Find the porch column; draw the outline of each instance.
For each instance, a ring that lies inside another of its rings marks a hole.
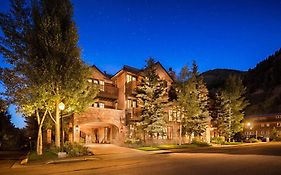
[[[110,141],[111,145],[112,143],[113,139],[112,141],[113,133],[113,126],[111,124],[110,129]]]
[[[80,126],[76,125],[73,127],[73,141],[75,142],[79,142],[80,140]]]

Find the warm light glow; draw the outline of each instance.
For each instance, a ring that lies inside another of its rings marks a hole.
[[[65,106],[63,102],[60,102],[59,104],[59,108],[60,110],[64,110],[65,108]]]
[[[250,126],[252,124],[249,122],[248,121],[247,126]]]

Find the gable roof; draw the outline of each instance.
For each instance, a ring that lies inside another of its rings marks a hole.
[[[107,74],[103,72],[95,65],[94,65],[91,67],[95,69],[106,78],[109,79],[111,78],[111,75]]]
[[[155,65],[159,65],[165,72],[171,80],[173,83],[174,80],[170,74],[168,72],[158,60],[155,64]]]
[[[142,70],[137,68],[136,68],[126,65],[124,65],[123,68],[123,70],[136,74],[137,74]]]
[[[121,70],[120,70],[110,78],[113,78],[117,76],[123,71],[125,71],[130,72],[135,74],[139,74],[145,70],[146,69],[140,69],[130,66],[126,65],[125,64]],[[164,67],[162,65],[159,61],[155,63],[155,66],[159,65],[161,69],[165,70],[164,71],[168,76],[173,83],[174,80]]]

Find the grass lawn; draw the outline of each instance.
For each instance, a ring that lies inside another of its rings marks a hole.
[[[58,159],[58,157],[56,153],[55,153],[47,150],[43,152],[43,155],[37,155],[36,151],[32,151],[29,155],[29,161],[32,162],[43,162],[45,161]]]
[[[176,145],[161,145],[153,146],[141,147],[137,148],[138,150],[147,151],[152,151],[163,150],[176,149],[189,148],[202,147],[206,147],[211,145],[205,144],[200,144],[192,143],[194,144],[190,144]]]

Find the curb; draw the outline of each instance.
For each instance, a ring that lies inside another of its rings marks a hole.
[[[90,157],[88,158],[83,158],[69,159],[54,160],[47,162],[45,163],[47,164],[55,164],[66,163],[79,162],[84,161],[99,160],[99,158]]]

